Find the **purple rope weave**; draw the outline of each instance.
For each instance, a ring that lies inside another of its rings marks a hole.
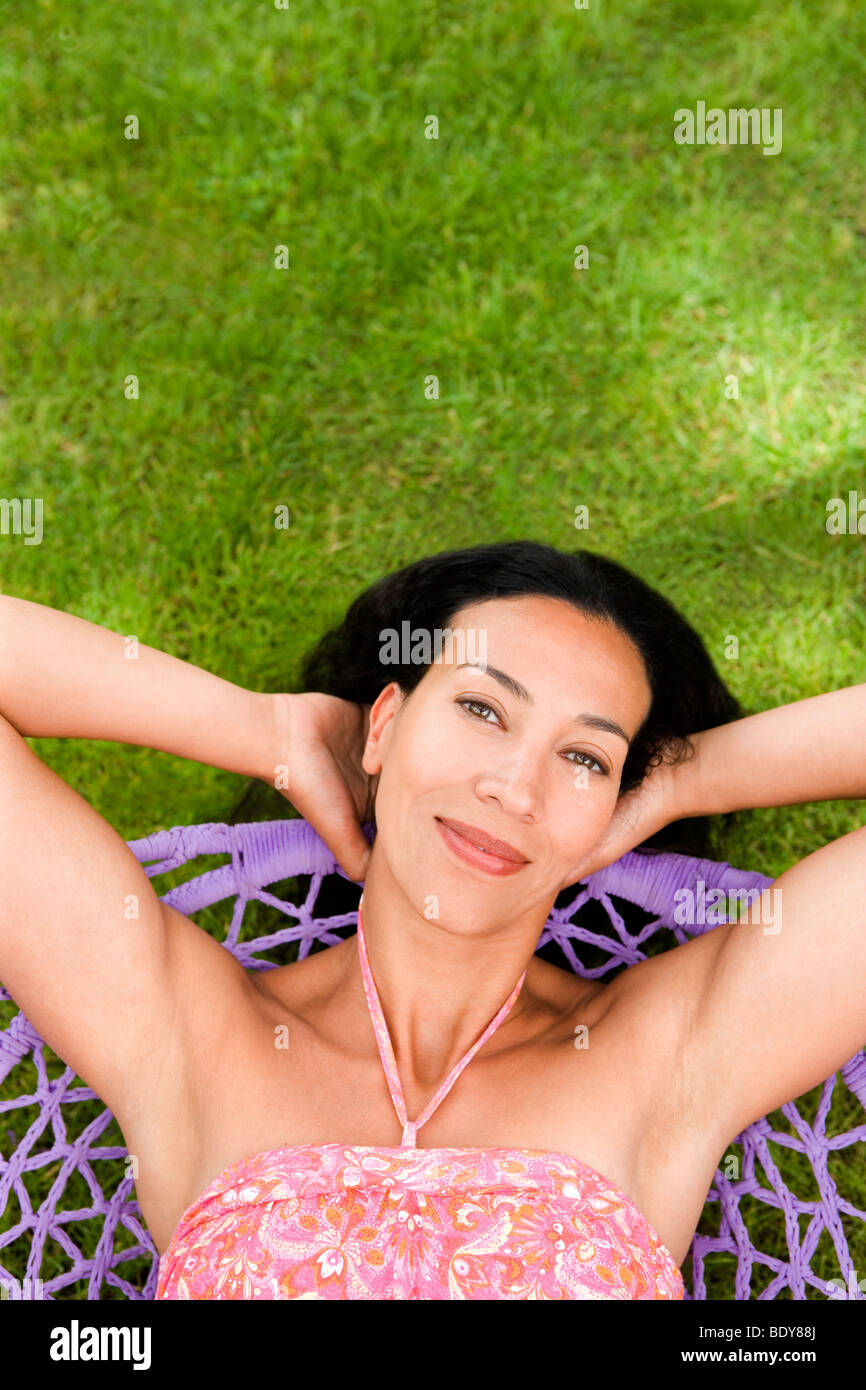
[[[0,1263],[0,1297],[52,1299],[68,1286],[87,1280],[89,1300],[99,1300],[104,1283],[130,1299],[154,1298],[159,1259],[135,1198],[132,1174],[122,1177],[107,1194],[108,1178],[98,1179],[94,1164],[129,1157],[123,1146],[100,1146],[97,1141],[114,1119],[107,1107],[73,1139],[67,1135],[65,1114],[76,1102],[100,1099],[67,1068],[59,1079],[48,1079],[43,1040],[20,1011],[0,1036],[0,1114],[33,1107],[37,1115],[8,1158],[0,1154],[0,1253],[8,1246],[21,1261],[26,1250],[26,1279],[20,1285]],[[706,1259],[723,1255],[736,1258],[733,1297],[773,1299],[788,1288],[793,1298],[803,1300],[807,1283],[827,1297],[862,1298],[841,1218],[866,1222],[866,1214],[840,1195],[828,1166],[829,1155],[866,1141],[866,1122],[849,1131],[828,1135],[825,1130],[837,1076],[866,1110],[866,1051],[860,1051],[823,1084],[814,1124],[810,1125],[792,1101],[780,1107],[794,1134],[774,1131],[765,1116],[735,1138],[743,1150],[742,1173],[734,1180],[717,1168],[705,1210],[719,1209],[719,1235],[696,1235],[692,1241],[693,1287],[685,1298],[706,1299]],[[316,942],[336,944],[340,929],[357,924],[357,913],[317,916],[316,903],[325,876],[342,873],[324,842],[304,820],[282,820],[233,826],[216,823],[174,827],[127,843],[152,879],[204,855],[226,855],[228,861],[164,893],[161,899],[187,915],[232,897],[234,904],[224,944],[247,970],[275,968],[261,953],[297,940],[302,959]],[[552,910],[537,947],[555,943],[577,974],[593,979],[646,958],[645,945],[658,930],[671,929],[679,943],[713,928],[714,923],[682,926],[675,919],[677,894],[700,885],[733,894],[766,889],[774,879],[717,862],[668,853],[652,856],[630,853],[588,879],[566,906]],[[784,1226],[789,1259],[782,1261],[753,1246],[740,1205],[744,1198],[776,1209]],[[820,1197],[810,1201],[792,1192],[782,1180],[769,1148],[771,1142],[806,1156]],[[238,942],[247,903],[254,899],[278,908],[286,917],[286,927],[251,941]],[[839,1290],[824,1283],[809,1267],[823,1232],[830,1234],[839,1263]],[[34,1212],[22,1175],[50,1165],[60,1165],[48,1195]],[[270,883],[310,876],[304,901],[286,902],[265,891]],[[95,1256],[85,1258],[67,1227],[89,1221],[100,1233]],[[123,1278],[121,1265],[142,1254],[152,1261],[143,1293]],[[91,1205],[61,1210],[65,1187],[75,1172],[85,1181]],[[570,920],[591,900],[606,914],[608,928],[597,932]],[[614,899],[640,906],[652,919],[636,933],[628,930]],[[66,1266],[48,1278],[41,1272],[48,1240],[66,1254]],[[27,1094],[7,1080],[15,1069],[33,1061],[37,1086]],[[603,965],[586,968],[575,953],[577,942],[602,949],[608,958]],[[759,1293],[751,1287],[755,1269],[771,1276]],[[9,1205],[17,1201],[19,1219],[9,1219]],[[0,999],[11,999],[0,985]]]

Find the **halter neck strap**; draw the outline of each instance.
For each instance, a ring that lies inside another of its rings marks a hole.
[[[505,1002],[477,1040],[451,1070],[433,1097],[416,1120],[408,1121],[404,1096],[392,1046],[369,961],[364,933],[361,907],[363,900],[363,894],[358,907],[358,946],[364,987],[379,1052],[392,1100],[403,1131],[401,1146],[416,1147],[416,1133],[428,1120],[451,1089],[465,1067],[509,1013],[519,994],[527,973],[525,968]]]

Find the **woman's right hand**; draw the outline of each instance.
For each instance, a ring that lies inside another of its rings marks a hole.
[[[265,779],[274,785],[278,768],[285,766],[287,786],[277,788],[321,837],[352,881],[364,881],[371,848],[361,828],[363,822],[372,820],[379,774],[367,774],[360,764],[368,735],[370,707],[317,692],[271,694],[272,756]]]

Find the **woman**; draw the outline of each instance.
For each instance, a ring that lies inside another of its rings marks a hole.
[[[106,1100],[134,1157],[138,1200],[161,1255],[158,1298],[682,1298],[680,1269],[725,1144],[753,1120],[828,1076],[866,1041],[862,828],[820,849],[784,873],[738,925],[722,926],[603,982],[588,982],[533,955],[557,894],[641,844],[695,849],[709,816],[746,808],[866,795],[864,684],[743,718],[696,634],[660,595],[605,557],[518,542],[435,555],[382,580],[358,599],[305,665],[303,694],[257,695],[95,625],[16,598],[0,597],[2,756],[0,979],[49,1044]],[[148,745],[275,784],[323,836],[350,877],[365,881],[357,936],[281,969],[248,973],[211,937],[157,898],[139,863],[107,823],[33,754],[21,736],[93,737]],[[418,660],[390,636],[407,621],[410,635],[446,633],[436,659]],[[372,852],[359,826],[376,806]]]

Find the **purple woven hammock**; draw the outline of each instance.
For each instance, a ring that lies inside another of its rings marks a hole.
[[[135,1199],[132,1174],[100,1185],[92,1165],[97,1161],[127,1159],[126,1149],[96,1144],[114,1117],[106,1107],[73,1138],[68,1137],[66,1119],[77,1102],[100,1099],[67,1068],[59,1079],[48,1079],[43,1041],[20,1011],[0,1037],[0,1116],[31,1106],[36,1116],[8,1158],[0,1155],[0,1252],[5,1260],[12,1251],[25,1278],[14,1278],[0,1262],[0,1297],[54,1299],[68,1286],[88,1280],[87,1298],[153,1299],[158,1277],[158,1256]],[[826,1126],[837,1074],[824,1081],[812,1126],[792,1101],[780,1107],[793,1132],[774,1130],[765,1116],[735,1138],[743,1151],[737,1178],[717,1169],[704,1211],[719,1234],[693,1237],[692,1287],[685,1298],[706,1299],[705,1261],[723,1258],[727,1291],[719,1296],[736,1299],[789,1297],[805,1299],[807,1283],[826,1297],[862,1298],[842,1218],[863,1252],[865,1214],[840,1195],[828,1165],[830,1154],[866,1140],[866,1124],[828,1136]],[[229,860],[165,893],[162,899],[187,915],[231,897],[235,900],[225,945],[246,969],[275,968],[261,953],[290,942],[299,941],[299,958],[306,957],[314,940],[332,946],[357,922],[356,912],[317,917],[316,902],[326,875],[345,875],[324,843],[304,820],[281,820],[232,826],[217,823],[175,827],[128,843],[150,878],[171,871],[201,855],[227,855]],[[643,948],[656,931],[670,929],[680,944],[717,924],[679,925],[674,918],[680,890],[744,894],[770,886],[774,879],[717,862],[668,853],[652,856],[631,853],[587,879],[567,906],[553,909],[536,949],[554,944],[578,975],[594,979],[647,958]],[[784,1183],[769,1148],[770,1141],[804,1156],[812,1168],[814,1198],[793,1193]],[[253,898],[284,912],[287,924],[278,931],[239,944],[245,906]],[[753,1246],[740,1203],[749,1213],[759,1212],[763,1231],[784,1227],[789,1259],[782,1261]],[[857,1117],[866,1106],[866,1051],[859,1051],[838,1073],[859,1104]],[[60,1166],[47,1198],[35,1210],[22,1177],[48,1165]],[[839,1260],[832,1284],[815,1275],[809,1264],[826,1230]],[[285,902],[265,891],[267,885],[309,875],[305,901]],[[76,1171],[84,1179],[92,1197],[91,1206],[60,1210],[65,1188]],[[38,1078],[35,1093],[14,1095],[10,1073],[31,1058]],[[141,1255],[152,1260],[143,1292],[123,1278],[122,1265]],[[98,1241],[94,1257],[86,1259],[71,1236],[70,1223],[86,1223]],[[613,898],[643,909],[652,919],[636,931],[627,928]],[[601,931],[571,920],[593,899],[607,916]],[[609,958],[600,966],[585,967],[574,952],[577,942],[602,950]],[[17,1136],[0,1122],[0,1151]],[[758,1293],[751,1288],[753,1270],[763,1286]],[[59,1270],[58,1249],[66,1252],[67,1265]]]

